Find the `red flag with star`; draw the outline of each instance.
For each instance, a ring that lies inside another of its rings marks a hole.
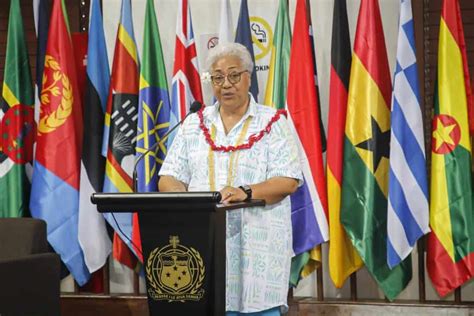
[[[438,56],[438,77],[437,88],[435,92],[435,108],[432,126],[432,159],[430,199],[430,224],[432,231],[428,236],[427,268],[434,287],[440,295],[444,296],[467,281],[474,276],[474,215],[472,189],[471,164],[471,146],[469,134],[468,105],[471,94],[469,84],[465,83],[466,78],[465,71],[467,64],[459,4],[457,0],[444,0],[441,17]]]

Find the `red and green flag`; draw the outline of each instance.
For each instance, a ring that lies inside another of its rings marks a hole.
[[[434,115],[432,123],[432,166],[431,173],[430,224],[432,231],[428,236],[427,266],[430,277],[435,288],[440,295],[444,296],[474,276],[474,218],[471,165],[472,161],[469,131],[469,100],[471,96],[463,30],[458,0],[444,0],[442,9],[440,25],[438,60],[438,78],[434,96],[435,102]]]
[[[362,0],[357,25],[350,77],[346,121],[343,165],[342,202],[340,218],[348,236],[369,271],[389,300],[393,300],[407,285],[412,276],[411,259],[408,258],[391,270],[387,264],[387,206],[389,163],[391,82],[378,0]]]
[[[28,208],[29,200],[30,185],[25,169],[27,163],[31,163],[34,134],[34,96],[29,61],[19,0],[12,0],[10,7],[4,75],[4,80],[2,90],[2,96],[0,100],[0,193],[0,217],[21,217]]]

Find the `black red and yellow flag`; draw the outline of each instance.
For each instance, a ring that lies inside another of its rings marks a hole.
[[[340,211],[341,193],[344,137],[351,63],[351,47],[348,23],[346,0],[335,0],[333,14],[331,60],[329,114],[328,127],[327,172],[327,184],[330,234],[329,253],[329,273],[334,285],[338,288],[342,287],[348,276],[359,269],[363,264],[360,258],[346,234],[340,220]]]

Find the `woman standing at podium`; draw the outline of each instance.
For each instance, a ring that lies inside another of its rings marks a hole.
[[[242,45],[235,43],[224,43],[210,50],[207,60],[216,103],[192,115],[185,121],[177,134],[160,171],[159,191],[163,192],[170,191],[221,191],[223,203],[247,201],[251,199],[264,199],[267,206],[242,209],[228,212],[226,234],[226,315],[280,315],[281,307],[286,308],[292,250],[291,208],[289,195],[295,191],[302,180],[297,148],[284,113],[263,105],[257,104],[249,92],[253,62],[247,49]]]

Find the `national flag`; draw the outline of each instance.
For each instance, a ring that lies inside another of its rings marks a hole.
[[[314,78],[316,90],[316,96],[320,130],[321,148],[323,154],[326,150],[326,140],[323,122],[322,120],[321,113],[319,89],[316,60],[316,55],[314,45],[314,38],[310,12],[311,12],[310,5],[307,1],[307,14],[309,26],[309,33],[314,69]],[[301,279],[308,276],[319,267],[322,259],[321,250],[321,246],[319,245],[306,253],[301,255],[301,260],[297,257],[293,259],[293,266],[296,267],[296,262],[299,261],[299,264],[304,264],[300,274]]]
[[[389,160],[391,83],[384,36],[378,0],[362,0],[357,25],[350,78],[345,133],[341,216],[341,222],[367,268],[389,300],[393,300],[407,285],[412,276],[410,256],[392,270],[387,266],[387,207]]]
[[[74,51],[75,63],[78,86],[78,90],[83,99],[84,97],[86,89],[87,69],[88,37],[88,32],[76,32],[71,34],[72,42]],[[88,282],[82,286],[78,288],[79,292],[100,293],[104,293],[103,278],[104,276],[103,269],[99,269],[92,273]],[[79,201],[80,205],[79,210],[79,242],[84,251],[84,245],[81,240],[81,235],[85,235],[81,230],[81,217],[83,214],[81,205],[84,205],[84,200],[80,200],[84,198],[90,201],[90,196],[93,192],[88,195],[83,193],[83,180],[87,178],[83,178],[84,170],[83,169],[83,164],[81,161],[81,176],[80,197]],[[104,221],[103,216],[97,212],[96,206],[93,209],[94,215],[102,216],[102,221]],[[86,221],[86,225],[82,224],[86,229],[95,228],[93,222],[89,228]],[[89,237],[97,237],[98,232],[92,231]],[[89,112],[87,108],[87,103],[83,103],[86,107],[83,111],[83,115]],[[88,142],[83,138],[83,146],[88,146]],[[93,239],[92,243],[96,242],[100,245],[102,241]],[[88,127],[89,122],[83,125]],[[87,264],[86,254],[84,254],[86,263]],[[86,131],[84,135],[89,135]],[[83,148],[85,150],[89,150],[89,148]],[[88,177],[86,173],[84,177]]]
[[[392,99],[390,148],[390,159],[387,224],[387,263],[391,269],[398,264],[410,254],[417,240],[429,231],[429,223],[428,190],[426,170],[426,161],[422,110],[419,89],[412,10],[411,0],[401,0],[397,52],[397,64],[394,77],[394,87]]]
[[[176,33],[175,51],[172,84],[171,103],[170,126],[177,124],[189,111],[190,105],[195,101],[203,102],[201,82],[199,72],[198,61],[190,11],[188,0],[178,0],[178,13]],[[167,141],[168,145],[172,143],[174,134],[172,134]]]
[[[288,12],[288,4],[286,0],[280,0],[274,30],[274,35],[271,50],[271,55],[264,100],[264,104],[278,109],[282,109],[286,108],[287,97],[288,75],[289,70],[291,42],[292,38]],[[296,255],[292,260],[290,278],[290,285],[296,286],[300,278],[300,274],[304,266],[309,261],[309,253],[297,246],[295,250],[295,244],[293,244],[294,251]],[[292,215],[294,210],[298,209],[300,205],[294,205],[292,200]],[[296,230],[293,235],[298,231]]]
[[[91,203],[90,196],[95,192],[101,192],[103,187],[105,168],[105,158],[101,155],[104,116],[109,88],[110,74],[100,4],[99,0],[92,0],[91,4],[88,43],[86,79],[84,101],[84,132],[81,171],[79,210],[79,241],[84,253],[85,261],[90,272],[96,271],[104,265],[111,251],[111,242],[107,232],[105,221],[103,215],[97,212],[97,207]]]
[[[168,92],[168,86],[159,30],[153,0],[147,0],[145,16],[142,62],[140,78],[139,105],[139,112],[136,153],[138,157],[143,154],[158,142],[162,141],[162,138],[169,128],[170,113],[171,109]],[[151,152],[141,160],[137,167],[138,183],[138,192],[156,192],[158,187],[158,173],[164,160],[167,150],[165,141],[158,146],[157,150]],[[134,230],[134,244],[141,245],[140,236],[138,231]],[[141,253],[141,249],[137,252]]]
[[[239,15],[238,22],[235,39],[235,42],[239,43],[245,46],[248,50],[255,66],[255,59],[253,45],[252,37],[250,27],[250,23],[247,0],[241,0],[240,12]],[[249,90],[255,100],[258,100],[259,89],[258,88],[258,81],[255,69],[251,75],[251,85]]]
[[[48,34],[50,17],[51,13],[51,0],[35,0],[34,5],[34,15],[36,19],[37,48],[36,53],[36,82],[38,93],[38,99],[40,96],[41,92],[43,72],[44,68],[44,64]]]
[[[47,237],[49,242],[65,264],[79,285],[86,283],[90,276],[78,238],[78,219],[80,168],[80,159],[82,143],[82,123],[81,98],[78,92],[73,48],[67,18],[64,14],[66,8],[61,0],[53,0],[43,77],[43,86],[41,92],[41,108],[38,126],[36,154],[34,164],[30,205],[32,217],[43,219],[47,222]]]
[[[50,16],[51,12],[51,0],[33,0],[33,7],[37,39],[36,54],[36,74],[34,74],[36,80],[35,89],[35,97],[34,116],[36,124],[39,120],[39,110],[41,106],[40,98],[41,92],[43,71],[44,67],[46,47],[48,34]],[[35,154],[35,144],[33,150],[33,158]]]
[[[428,235],[427,268],[432,282],[439,295],[444,296],[470,279],[474,276],[474,221],[472,175],[472,159],[468,115],[468,99],[471,94],[468,83],[469,79],[465,49],[464,34],[459,4],[458,0],[444,0],[441,14],[438,56],[438,78],[434,96],[435,102],[434,115],[432,125],[433,130],[432,134],[430,208],[430,224],[432,232]]]
[[[320,98],[318,78],[318,74],[316,60],[316,54],[314,46],[314,36],[311,18],[310,14],[308,14],[309,28],[310,40],[311,44],[313,61],[314,65],[314,71],[316,91],[317,101],[319,105],[320,103]],[[319,106],[318,109],[319,122],[321,129],[320,128],[320,133],[322,152],[324,153],[326,150],[326,140],[323,122],[322,119],[321,109]],[[308,7],[308,11],[311,11],[309,2],[307,2]]]
[[[298,0],[296,6],[293,42],[292,40],[288,82],[287,106],[290,120],[294,125],[296,133],[295,137],[298,141],[304,178],[304,183],[296,192],[291,195],[293,235],[293,247],[295,254],[299,255],[310,250],[328,240],[327,204],[326,187],[322,156],[320,123],[314,71],[315,67],[312,52],[312,46],[307,12],[306,0]],[[290,281],[293,285],[297,283],[299,276],[298,266],[302,268],[301,263],[305,264],[312,257],[305,255],[298,260],[294,259],[292,263],[292,276]],[[320,260],[321,256],[315,248],[312,259]]]
[[[31,76],[29,60],[19,0],[11,0],[10,6],[4,74],[4,78],[0,103],[0,192],[0,217],[22,217],[28,210],[30,187],[30,183],[26,173],[26,164],[32,162],[33,144],[35,131],[34,112],[34,93]]]
[[[464,32],[462,24],[462,18],[460,13],[459,4],[457,0],[456,2],[458,5],[457,14],[459,26],[458,30],[460,35],[458,38],[459,42],[459,47],[461,47],[461,52],[463,64],[464,82],[465,86],[468,120],[470,135],[473,136],[474,134],[474,94],[472,90],[471,81],[469,73],[468,60],[466,53],[466,45],[464,37]]]
[[[343,174],[343,159],[344,131],[346,118],[351,62],[351,46],[348,22],[346,0],[335,0],[333,14],[331,54],[329,106],[328,133],[327,166],[326,165],[329,220],[329,274],[335,286],[341,288],[348,276],[359,269],[363,264],[357,252],[346,234],[340,221],[341,189]]]
[[[43,73],[45,62],[46,49],[50,19],[51,12],[52,0],[33,0],[33,7],[37,40],[36,41],[36,73],[32,76],[36,78],[35,89],[35,96],[34,117],[36,124],[39,122],[41,103],[41,92]],[[68,276],[69,272],[63,262],[61,264],[61,278]],[[36,142],[33,146],[33,160],[35,155]],[[50,250],[54,251],[50,244],[49,246]]]
[[[138,91],[139,87],[138,56],[133,29],[130,0],[122,0],[121,16],[118,28],[108,97],[105,117],[106,125],[110,126],[103,192],[132,192],[132,172],[135,154],[138,114]],[[106,213],[103,215],[115,231],[113,250],[113,255],[115,259],[131,268],[135,268],[136,261],[130,253],[129,249],[134,249],[132,245],[132,213]],[[125,247],[124,243],[129,247]]]
[[[230,0],[222,0],[221,3],[220,14],[219,39],[219,43],[224,43],[233,42],[233,41],[234,33],[233,35],[234,30],[232,20],[232,15],[230,5]]]
[[[290,60],[290,50],[292,38],[288,12],[288,5],[287,0],[280,0],[277,17],[274,29],[274,36],[271,49],[271,56],[264,100],[264,104],[280,109],[285,108],[287,92],[288,76],[288,72]]]

